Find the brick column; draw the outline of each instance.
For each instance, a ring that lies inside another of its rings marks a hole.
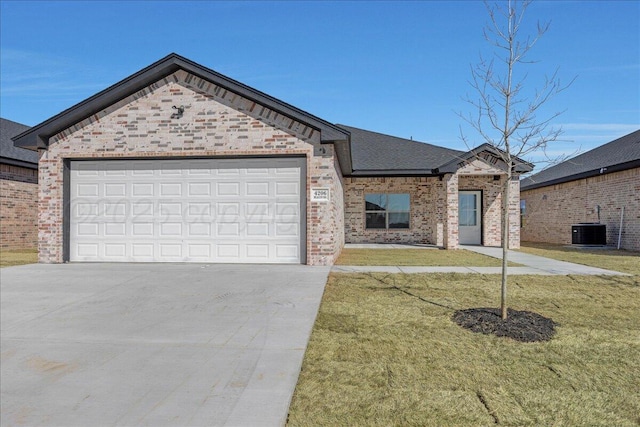
[[[452,174],[443,176],[443,191],[445,192],[444,205],[445,209],[444,216],[444,228],[443,232],[444,238],[443,245],[445,249],[457,249],[459,241],[458,228],[458,176],[455,174]]]

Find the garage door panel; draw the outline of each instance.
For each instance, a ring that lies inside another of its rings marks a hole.
[[[154,243],[132,243],[131,247],[132,249],[132,256],[136,258],[142,259],[146,258],[147,259],[152,259],[154,252]]]
[[[161,202],[158,204],[160,217],[162,219],[167,219],[171,217],[182,217],[182,202],[176,202],[172,201],[170,202]]]
[[[104,236],[108,237],[115,236],[126,236],[126,223],[119,223],[109,222],[104,224]]]
[[[276,182],[276,188],[275,195],[276,197],[281,196],[295,196],[299,195],[299,187],[298,183],[294,182]]]
[[[291,222],[289,223],[277,222],[275,225],[275,236],[280,237],[299,236],[300,232],[298,223]]]
[[[149,217],[154,215],[154,203],[151,201],[136,201],[132,203],[132,211],[133,219],[140,218]]]
[[[127,184],[124,182],[119,182],[115,183],[104,183],[104,197],[125,197],[126,195]]]
[[[216,245],[217,249],[217,257],[218,261],[225,262],[233,262],[240,257],[240,244],[235,242],[229,243],[221,243]]]
[[[246,232],[245,237],[269,237],[269,223],[264,222],[262,223],[246,223]]]
[[[154,236],[154,223],[150,222],[133,222],[132,225],[132,237],[150,237]]]
[[[229,236],[240,237],[240,224],[236,222],[222,223],[219,222],[217,225],[217,236],[228,238]]]
[[[126,254],[126,245],[123,243],[105,243],[104,247],[105,251],[105,256],[110,257],[123,258]]]
[[[209,182],[189,182],[187,185],[187,195],[190,197],[201,197],[208,198],[212,196],[211,183]]]
[[[216,195],[222,197],[227,196],[236,197],[240,197],[240,184],[235,181],[229,182],[217,182]]]
[[[302,198],[299,192],[304,159],[181,159],[183,160],[81,161],[71,163],[71,198],[70,257],[71,261],[184,262],[300,262],[302,231],[300,224]]]
[[[76,192],[78,197],[99,197],[99,186],[96,182],[91,184],[78,184],[76,187]]]
[[[143,197],[148,196],[152,197],[155,195],[154,188],[154,183],[133,183],[132,186],[132,195],[135,197]]]
[[[98,256],[99,252],[99,245],[96,243],[79,243],[77,246],[77,253],[79,257],[89,257],[94,258]]]
[[[76,225],[77,235],[82,236],[91,237],[99,235],[99,224],[95,223],[81,223]]]
[[[178,196],[178,197],[182,195],[182,184],[179,182],[161,182],[159,188],[159,197],[174,197]]]
[[[250,197],[259,197],[268,198],[270,194],[269,189],[269,182],[247,182],[245,185],[245,196]]]
[[[197,218],[210,217],[212,213],[211,203],[205,202],[187,202],[187,210],[186,210],[188,217]]]
[[[211,246],[213,245],[207,244],[188,244],[188,257],[193,258],[198,258],[204,260],[202,261],[207,261],[211,259],[212,251]]]

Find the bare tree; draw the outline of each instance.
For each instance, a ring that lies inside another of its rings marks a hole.
[[[474,113],[460,115],[479,135],[483,141],[496,147],[500,157],[506,166],[507,178],[502,188],[502,269],[501,292],[501,317],[507,319],[507,270],[510,229],[509,208],[510,184],[513,179],[518,177],[514,170],[514,161],[521,159],[534,152],[544,151],[550,142],[557,141],[562,133],[562,129],[551,126],[552,121],[563,112],[550,113],[546,118],[539,118],[537,114],[556,95],[572,84],[561,85],[556,71],[550,76],[545,76],[539,88],[529,88],[526,84],[527,74],[521,72],[520,67],[535,63],[527,57],[537,41],[548,31],[549,23],[542,25],[538,22],[536,34],[523,37],[520,33],[525,13],[532,0],[508,0],[501,3],[492,5],[485,3],[491,22],[484,30],[484,38],[493,47],[493,57],[487,61],[481,57],[479,63],[471,68],[470,86],[474,89],[475,97],[467,96],[466,101],[473,107]],[[469,139],[463,134],[462,138],[469,147]]]

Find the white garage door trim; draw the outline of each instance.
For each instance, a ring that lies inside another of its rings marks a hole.
[[[305,263],[306,223],[306,175],[304,157],[284,158],[105,160],[71,161],[69,173],[69,260],[96,262],[205,262],[228,263]]]

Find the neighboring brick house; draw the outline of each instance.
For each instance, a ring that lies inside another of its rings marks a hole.
[[[521,237],[523,241],[542,242],[564,244],[572,244],[572,225],[582,223],[600,223],[606,225],[606,239],[608,245],[617,246],[620,237],[621,248],[640,252],[640,130],[638,130],[524,179],[521,183],[521,201],[523,222]],[[620,235],[620,224],[622,218],[622,232]]]
[[[38,156],[37,152],[14,146],[11,138],[29,129],[29,127],[0,117],[0,249],[32,249],[37,247],[37,209],[38,187]]]
[[[335,125],[173,53],[137,73],[14,138],[18,146],[40,151],[39,254],[40,262],[95,261],[307,263],[313,265],[331,265],[346,242],[384,242],[427,243],[455,249],[461,243],[500,244],[500,187],[506,168],[494,148],[485,144],[467,153],[343,126]],[[518,179],[512,181],[512,247],[519,246]],[[531,171],[532,165],[519,161],[512,166],[517,173]]]

